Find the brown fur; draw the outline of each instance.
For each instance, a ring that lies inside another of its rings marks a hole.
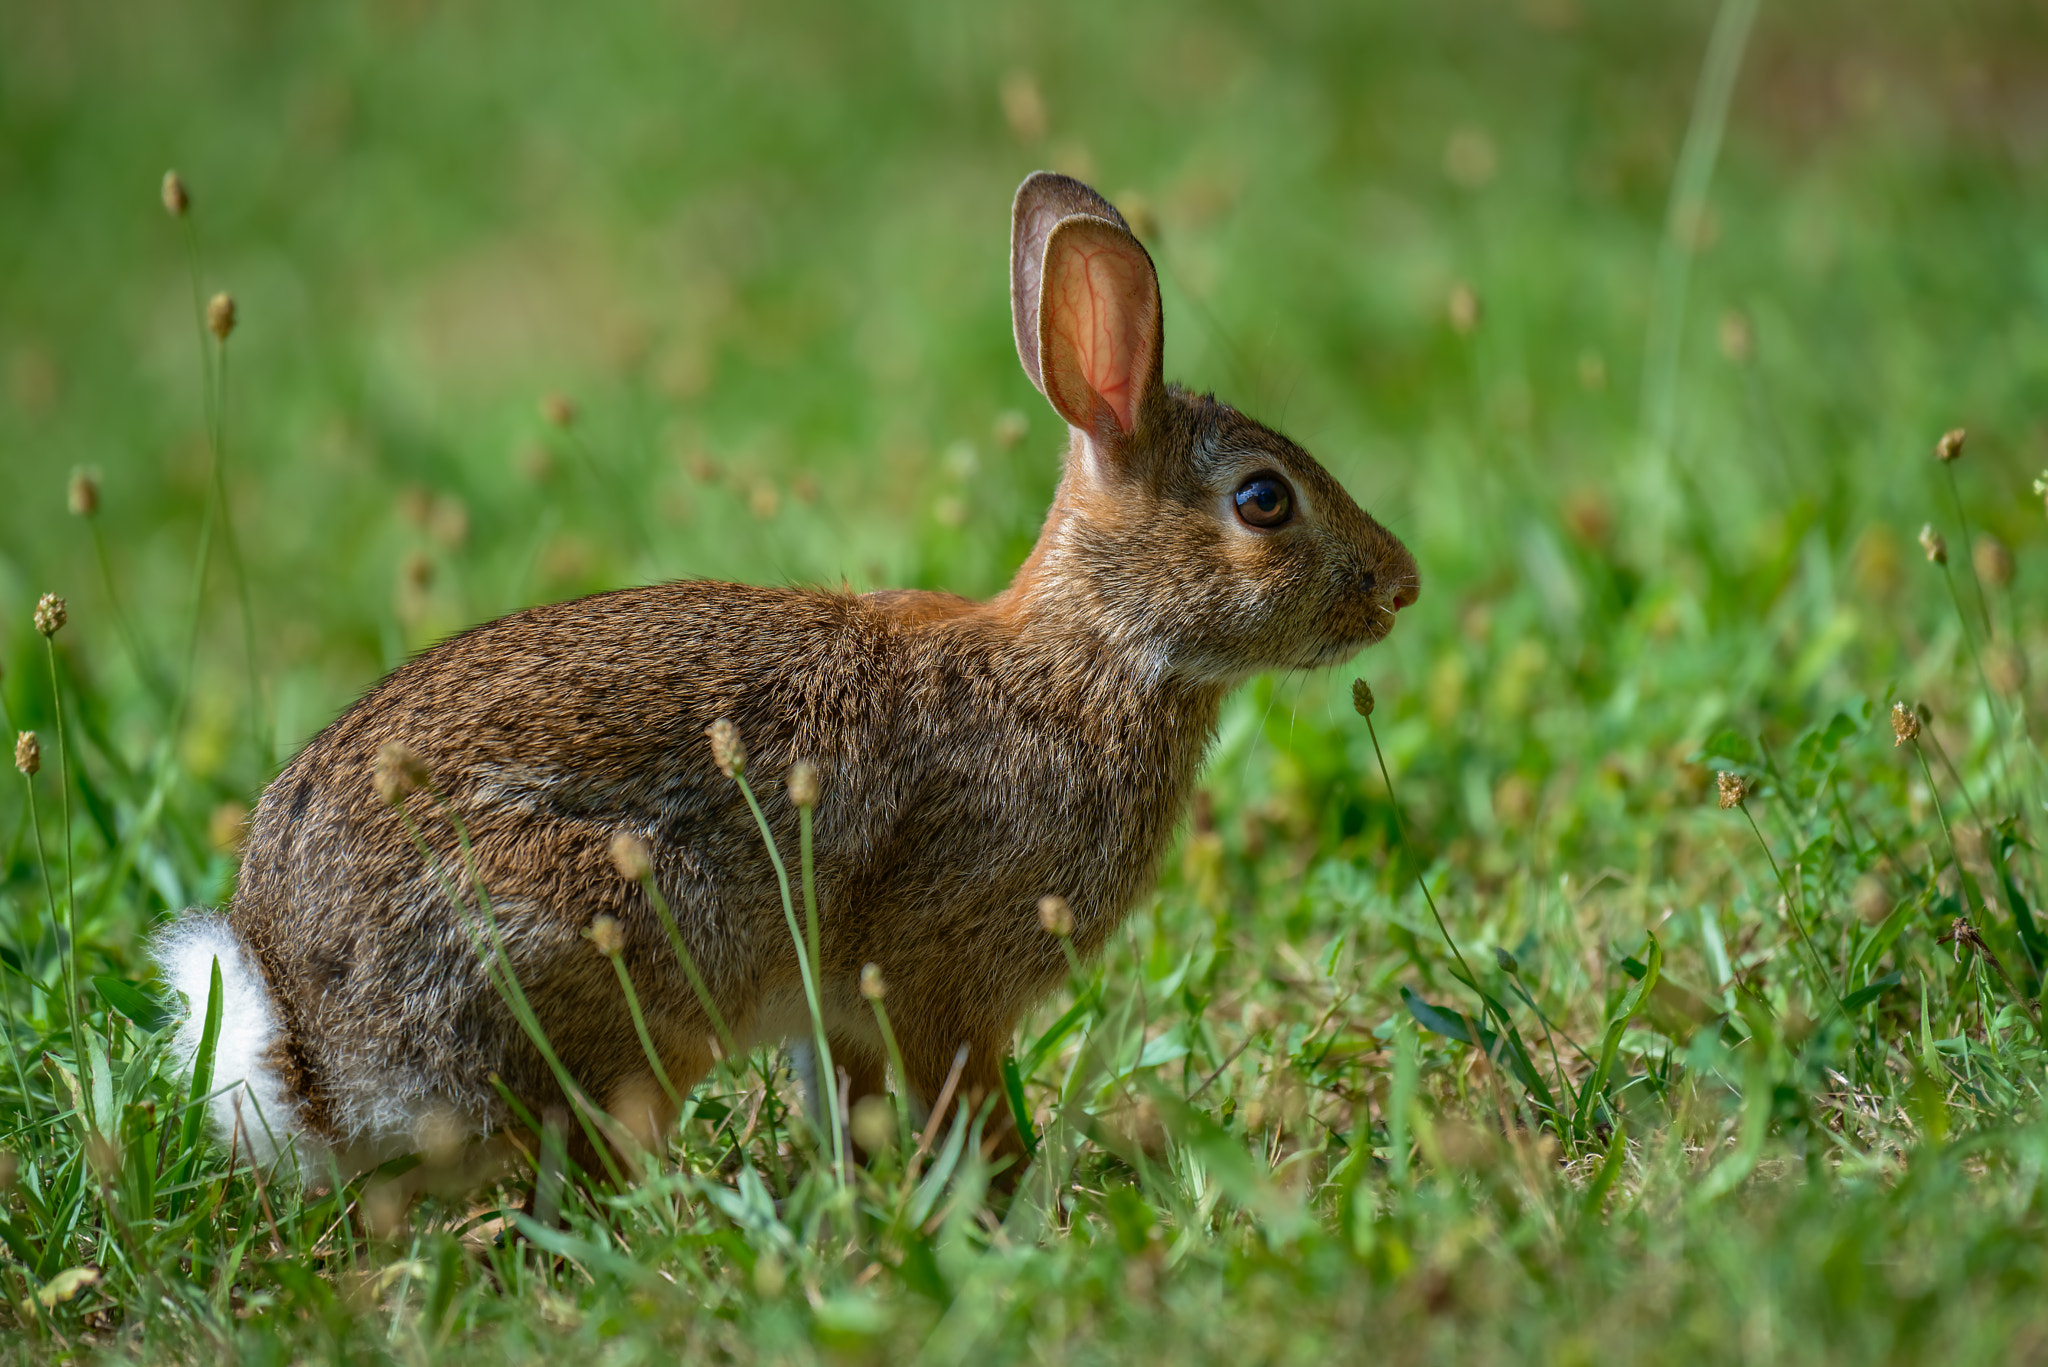
[[[493,1073],[535,1114],[563,1104],[555,1082],[492,989],[447,878],[469,891],[449,812],[459,813],[523,989],[576,1082],[601,1105],[646,1092],[646,1068],[611,967],[582,936],[596,914],[617,917],[636,988],[671,1078],[687,1087],[709,1068],[712,1031],[645,896],[613,870],[607,848],[622,830],[645,838],[661,888],[724,1016],[742,1042],[804,1035],[807,1019],[774,874],[738,788],[714,768],[705,726],[729,717],[746,743],[749,778],[793,867],[798,821],[781,779],[802,758],[820,772],[815,859],[823,930],[822,993],[835,1056],[862,1094],[882,1090],[882,1049],[857,982],[864,963],[880,965],[912,1092],[928,1103],[966,1044],[961,1091],[971,1104],[999,1092],[999,1063],[1023,1014],[1066,975],[1065,958],[1034,910],[1047,893],[1072,904],[1076,949],[1094,954],[1150,885],[1187,802],[1226,693],[1255,670],[1329,665],[1384,635],[1417,586],[1413,559],[1303,451],[1223,404],[1160,384],[1156,285],[1148,318],[1112,317],[1150,342],[1127,379],[1137,397],[1131,431],[1084,386],[1104,382],[1105,348],[1063,352],[1043,335],[1072,321],[1037,290],[1038,272],[1068,238],[1118,253],[1119,280],[1151,265],[1113,210],[1078,183],[1040,174],[1019,190],[1013,294],[1027,372],[1053,371],[1073,431],[1066,472],[1036,547],[1007,590],[985,603],[925,592],[850,593],[688,581],[523,610],[450,639],[387,677],[310,743],[266,790],[255,816],[230,925],[260,963],[280,1019],[286,1091],[304,1128],[338,1147],[401,1138],[405,1121],[438,1107],[478,1131],[506,1125]],[[378,748],[395,740],[417,752],[435,785],[403,806],[439,863],[434,871],[370,781]],[[1283,474],[1302,505],[1291,525],[1263,534],[1238,522],[1229,495],[1256,470]]]

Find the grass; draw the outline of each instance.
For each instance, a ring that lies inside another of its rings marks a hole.
[[[17,7],[0,50],[0,702],[41,744],[41,772],[0,787],[0,1352],[24,1359],[998,1360],[2013,1361],[2048,1343],[2048,1114],[2043,1111],[2043,584],[2044,151],[2030,104],[2048,27],[2023,4],[1332,6],[727,7],[705,2],[649,13],[561,8]],[[734,1060],[694,1095],[674,1143],[623,1193],[556,1187],[557,1222],[517,1215],[517,1193],[406,1205],[376,1178],[310,1197],[229,1156],[168,1067],[143,940],[168,913],[230,895],[238,824],[274,765],[408,651],[518,604],[679,574],[992,591],[1036,534],[1060,438],[1012,359],[1001,274],[1006,196],[1038,164],[1083,172],[1135,217],[1163,268],[1171,374],[1217,390],[1312,448],[1416,550],[1425,593],[1385,646],[1333,676],[1257,680],[1229,704],[1197,811],[1158,892],[1021,1032],[1014,1075],[1038,1148],[1017,1200],[991,1208],[966,1134],[899,1132],[864,1170],[836,1172],[778,1056]],[[240,313],[224,342],[203,331],[204,300],[228,290]],[[42,592],[66,597],[70,622],[46,639],[30,620]],[[73,468],[97,470],[97,510],[65,513]],[[193,194],[181,223],[154,199],[173,164]]]

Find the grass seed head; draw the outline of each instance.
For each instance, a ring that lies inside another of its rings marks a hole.
[[[808,761],[800,761],[791,767],[787,780],[789,798],[800,808],[808,809],[816,807],[819,795],[819,782],[817,768]]]
[[[1363,717],[1370,717],[1375,709],[1376,701],[1372,690],[1364,678],[1354,679],[1352,690],[1352,700],[1355,710]]]
[[[1945,538],[1929,524],[1924,524],[1917,538],[1927,558],[1930,562],[1946,566],[1948,562],[1947,550]]]
[[[214,295],[207,305],[206,320],[208,329],[218,341],[225,342],[236,326],[238,313],[232,295],[222,292]]]
[[[1752,358],[1754,351],[1753,329],[1748,316],[1738,310],[1730,310],[1723,313],[1719,322],[1718,337],[1720,349],[1725,358],[1738,365],[1745,364]]]
[[[365,1230],[372,1239],[387,1245],[396,1245],[406,1240],[411,1229],[408,1217],[408,1198],[404,1187],[397,1181],[386,1180],[372,1183],[361,1191],[357,1206]]]
[[[623,937],[616,919],[608,915],[596,916],[585,934],[595,949],[607,958],[617,958],[623,950]]]
[[[543,418],[549,425],[566,430],[574,424],[578,411],[574,402],[566,396],[558,393],[551,393],[543,397],[540,406],[540,411]]]
[[[898,1133],[893,1105],[884,1097],[871,1094],[860,1098],[853,1106],[850,1127],[853,1139],[866,1153],[874,1154],[886,1151],[894,1144]]]
[[[709,739],[715,765],[727,778],[740,778],[745,772],[746,755],[737,727],[727,718],[718,718],[706,729],[705,734]]]
[[[1071,906],[1064,897],[1055,894],[1042,897],[1037,906],[1040,925],[1047,933],[1064,939],[1072,935],[1074,920]]]
[[[161,185],[161,200],[166,211],[174,218],[182,218],[189,212],[190,198],[186,185],[174,170],[166,170]]]
[[[68,614],[66,600],[53,593],[45,593],[38,601],[33,614],[34,624],[39,633],[50,639],[67,624]]]
[[[68,507],[73,515],[91,518],[99,509],[100,495],[98,479],[94,473],[81,469],[73,472],[68,488]]]
[[[1447,302],[1447,314],[1451,327],[1459,336],[1467,336],[1476,330],[1481,318],[1481,304],[1475,290],[1468,284],[1461,281],[1453,286]]]
[[[424,762],[403,742],[391,741],[380,747],[372,767],[372,783],[380,799],[388,805],[396,805],[409,795],[428,786],[431,776]]]
[[[2017,697],[2026,686],[2028,671],[2025,655],[2010,641],[1998,641],[1985,648],[1983,663],[1987,680],[1998,693]]]
[[[1731,771],[1718,771],[1717,776],[1718,802],[1721,810],[1743,807],[1752,790],[1752,784],[1742,776]]]
[[[1977,955],[1995,958],[1979,932],[1966,918],[1958,917],[1953,920],[1949,929],[1937,937],[1937,945],[1953,945],[1952,955],[1955,961],[1960,962],[1961,953],[1966,949]]]
[[[1921,730],[1921,718],[1902,701],[1894,703],[1891,713],[1891,721],[1895,739],[1895,748],[1917,739]]]
[[[1996,587],[2003,588],[2011,584],[2015,574],[2015,561],[2010,548],[1997,536],[1986,533],[1979,536],[1973,548],[1973,566],[1979,579]]]
[[[1946,464],[1953,463],[1962,454],[1966,438],[1966,429],[1956,428],[1947,432],[1938,440],[1934,453],[1938,461]]]
[[[886,983],[878,964],[870,962],[862,968],[859,978],[859,987],[863,996],[870,1001],[882,1000],[886,992]]]
[[[643,838],[629,831],[621,831],[613,837],[610,846],[610,857],[621,878],[629,882],[638,883],[650,876],[652,869],[650,849]]]
[[[753,1286],[758,1297],[763,1300],[773,1300],[781,1296],[787,1284],[787,1268],[779,1252],[771,1250],[760,1255],[755,1263],[752,1276]]]
[[[414,593],[423,593],[431,587],[434,579],[435,567],[432,558],[424,552],[416,550],[407,555],[400,565],[400,574],[403,581]]]
[[[999,85],[999,98],[1007,125],[1019,143],[1028,146],[1036,145],[1046,136],[1049,116],[1038,83],[1029,71],[1016,70],[1005,76]]]
[[[996,445],[1004,451],[1014,449],[1021,442],[1028,431],[1028,420],[1022,412],[1015,410],[1003,410],[995,419],[992,428],[992,437]]]
[[[31,778],[39,772],[41,760],[39,743],[34,731],[22,731],[18,735],[15,747],[15,765],[23,775]]]

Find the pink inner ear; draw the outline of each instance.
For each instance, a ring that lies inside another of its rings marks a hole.
[[[1049,395],[1071,423],[1087,427],[1097,400],[1107,407],[1123,433],[1134,432],[1142,386],[1150,370],[1152,333],[1157,314],[1151,263],[1104,232],[1068,237],[1049,266],[1045,313],[1055,361],[1046,377]]]

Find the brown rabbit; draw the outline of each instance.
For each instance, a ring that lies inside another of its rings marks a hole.
[[[598,915],[615,917],[649,1030],[669,1079],[686,1089],[711,1065],[714,1030],[641,886],[622,880],[607,853],[621,832],[637,835],[718,1009],[740,1044],[809,1037],[809,1019],[774,874],[740,791],[715,765],[706,726],[730,718],[777,841],[794,851],[798,816],[782,781],[797,760],[815,764],[822,1005],[832,1053],[856,1097],[884,1091],[885,1055],[859,981],[864,964],[880,965],[913,1106],[931,1105],[966,1047],[957,1093],[973,1106],[1000,1093],[1000,1061],[1023,1014],[1067,975],[1065,953],[1036,910],[1048,893],[1071,904],[1075,949],[1097,952],[1156,876],[1230,690],[1259,670],[1329,666],[1384,636],[1419,590],[1415,561],[1307,452],[1220,402],[1163,383],[1161,300],[1152,261],[1113,207],[1075,179],[1038,172],[1020,186],[1013,208],[1011,272],[1014,334],[1023,368],[1070,427],[1064,475],[1036,545],[1006,590],[985,603],[927,591],[846,592],[691,581],[630,589],[518,612],[448,640],[391,674],[314,739],[266,789],[254,818],[237,892],[226,917],[190,915],[158,942],[168,980],[201,1008],[216,959],[226,988],[216,1083],[244,1082],[215,1102],[223,1133],[236,1124],[261,1162],[292,1140],[310,1178],[416,1148],[431,1123],[481,1137],[514,1124],[493,1075],[534,1115],[566,1106],[561,1088],[486,976],[452,814],[459,815],[524,995],[579,1089],[604,1107],[657,1097],[613,970],[584,935]],[[373,764],[393,741],[417,756],[433,786],[390,805],[373,789]],[[1013,1154],[1018,1140],[998,1102],[989,1130]],[[196,1009],[178,1036],[188,1066],[200,1035]]]

